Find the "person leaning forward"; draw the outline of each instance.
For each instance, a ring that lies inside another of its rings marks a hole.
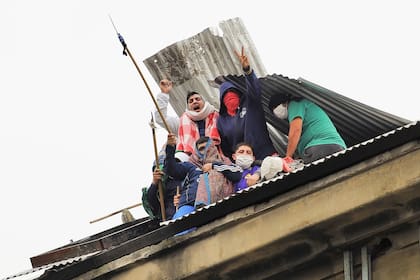
[[[304,98],[293,98],[289,95],[281,94],[275,94],[270,99],[269,104],[269,108],[277,118],[287,120],[289,124],[288,141],[286,153],[284,160],[288,163],[292,162],[295,153],[303,159],[304,163],[309,163],[322,158],[326,156],[346,149],[346,144],[326,112],[320,107],[314,103]]]

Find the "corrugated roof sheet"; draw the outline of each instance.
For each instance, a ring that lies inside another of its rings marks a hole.
[[[217,108],[219,108],[219,104],[218,91],[208,84],[208,80],[213,80],[216,76],[226,74],[242,74],[242,69],[233,50],[240,50],[242,46],[246,46],[246,52],[249,58],[253,63],[252,65],[258,76],[265,76],[267,72],[261,61],[252,39],[240,18],[235,18],[230,20],[222,21],[217,27],[207,28],[201,32],[187,39],[175,43],[161,50],[157,53],[146,59],[143,62],[156,82],[157,84],[163,78],[167,78],[173,81],[174,85],[170,97],[170,102],[173,108],[178,115],[182,114],[186,107],[186,98],[187,92],[193,90],[202,93],[203,97]]]
[[[330,117],[339,132],[345,141],[347,146],[351,146],[401,126],[410,122],[410,121],[377,109],[354,100],[327,89],[303,79],[293,79],[277,74],[272,74],[259,79],[261,84],[262,92],[262,102],[268,124],[270,135],[274,142],[276,148],[280,154],[284,154],[287,142],[288,124],[287,120],[281,120],[275,117],[272,112],[268,109],[268,103],[271,96],[277,93],[284,94],[289,94],[293,96],[305,98],[314,102],[324,109]],[[234,83],[243,90],[245,90],[245,80],[244,76],[237,76],[229,75],[224,78]]]
[[[268,75],[260,58],[257,50],[245,26],[240,18],[236,18],[219,22],[218,28],[208,28],[189,38],[175,43],[163,49],[143,61],[157,84],[163,78],[169,78],[175,83],[170,95],[170,104],[179,117],[185,110],[187,92],[193,90],[199,92],[203,97],[217,108],[219,108],[219,90],[213,87],[209,81],[214,80],[217,76],[224,75],[226,79],[235,83],[244,90],[245,85],[241,67],[233,50],[239,50],[243,46],[254,70],[261,83],[262,91],[262,101],[271,138],[274,140],[274,146],[280,154],[284,154],[287,141],[288,123],[284,120],[279,120],[268,110],[267,106],[270,96],[278,92],[306,98],[314,102],[320,106],[327,112],[348,146],[356,144],[408,123],[410,121],[379,110],[301,78],[295,79],[278,74],[272,74]]]
[[[403,141],[403,135],[412,140],[420,138],[420,122],[413,122],[375,137],[349,147],[345,150],[338,152],[308,164],[289,173],[282,173],[278,176],[245,189],[225,198],[190,213],[174,220],[170,220],[160,223],[163,225],[168,225],[182,219],[188,219],[189,216],[202,212],[209,211],[210,208],[216,207],[220,204],[230,200],[243,199],[249,193],[255,197],[254,191],[262,191],[267,192],[267,188],[277,188],[276,193],[283,193],[299,185],[303,185],[306,182],[313,181],[357,163],[365,160],[373,156],[401,145],[398,142]],[[286,180],[290,176],[298,176],[305,181],[296,185],[281,181]],[[397,138],[401,136],[401,140]]]
[[[32,280],[37,279],[45,273],[49,271],[50,270],[56,270],[83,260],[95,254],[96,253],[91,253],[85,255],[71,258],[59,261],[31,269],[23,271],[14,275],[1,279],[4,280]]]

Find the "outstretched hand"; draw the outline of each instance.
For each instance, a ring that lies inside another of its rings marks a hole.
[[[159,86],[161,90],[161,92],[165,93],[169,93],[172,90],[173,84],[170,80],[166,79],[162,79],[159,84]]]
[[[235,53],[237,57],[238,57],[243,69],[248,69],[250,66],[248,59],[248,58],[244,53],[244,48],[242,45],[241,52],[240,54],[238,51],[234,50]]]

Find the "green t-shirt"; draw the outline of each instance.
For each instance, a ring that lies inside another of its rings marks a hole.
[[[333,123],[324,110],[314,103],[305,99],[298,101],[290,101],[288,107],[288,117],[289,123],[297,117],[301,118],[303,123],[302,132],[298,145],[297,150],[300,155],[302,155],[305,149],[312,146],[326,144],[337,144],[346,149],[346,145],[344,141],[337,131]]]

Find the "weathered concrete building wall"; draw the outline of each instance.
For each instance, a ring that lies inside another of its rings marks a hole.
[[[90,279],[101,276],[107,279],[304,279],[361,279],[362,273],[369,273],[373,277],[367,279],[395,280],[400,279],[420,279],[420,259],[419,236],[420,206],[420,171],[418,164],[420,157],[420,144],[416,141],[397,148],[334,174],[309,183],[270,200],[232,213],[223,218],[201,227],[192,233],[167,239],[158,244],[143,249],[109,263],[76,279]],[[352,252],[353,260],[350,265],[353,269],[353,278],[344,278],[345,272],[344,252]],[[362,251],[367,252],[362,259]]]
[[[200,92],[204,98],[219,109],[219,97],[218,90],[209,85],[208,80],[212,80],[219,75],[235,74],[239,75],[243,73],[239,61],[234,52],[234,50],[240,51],[243,45],[252,66],[258,77],[267,75],[266,71],[260,59],[254,44],[241,19],[237,18],[220,22],[219,27],[209,28],[189,38],[175,43],[159,51],[159,52],[143,61],[152,76],[157,83],[163,78],[168,78],[174,82],[174,86],[170,96],[170,104],[178,115],[185,111],[187,92],[193,90]]]

